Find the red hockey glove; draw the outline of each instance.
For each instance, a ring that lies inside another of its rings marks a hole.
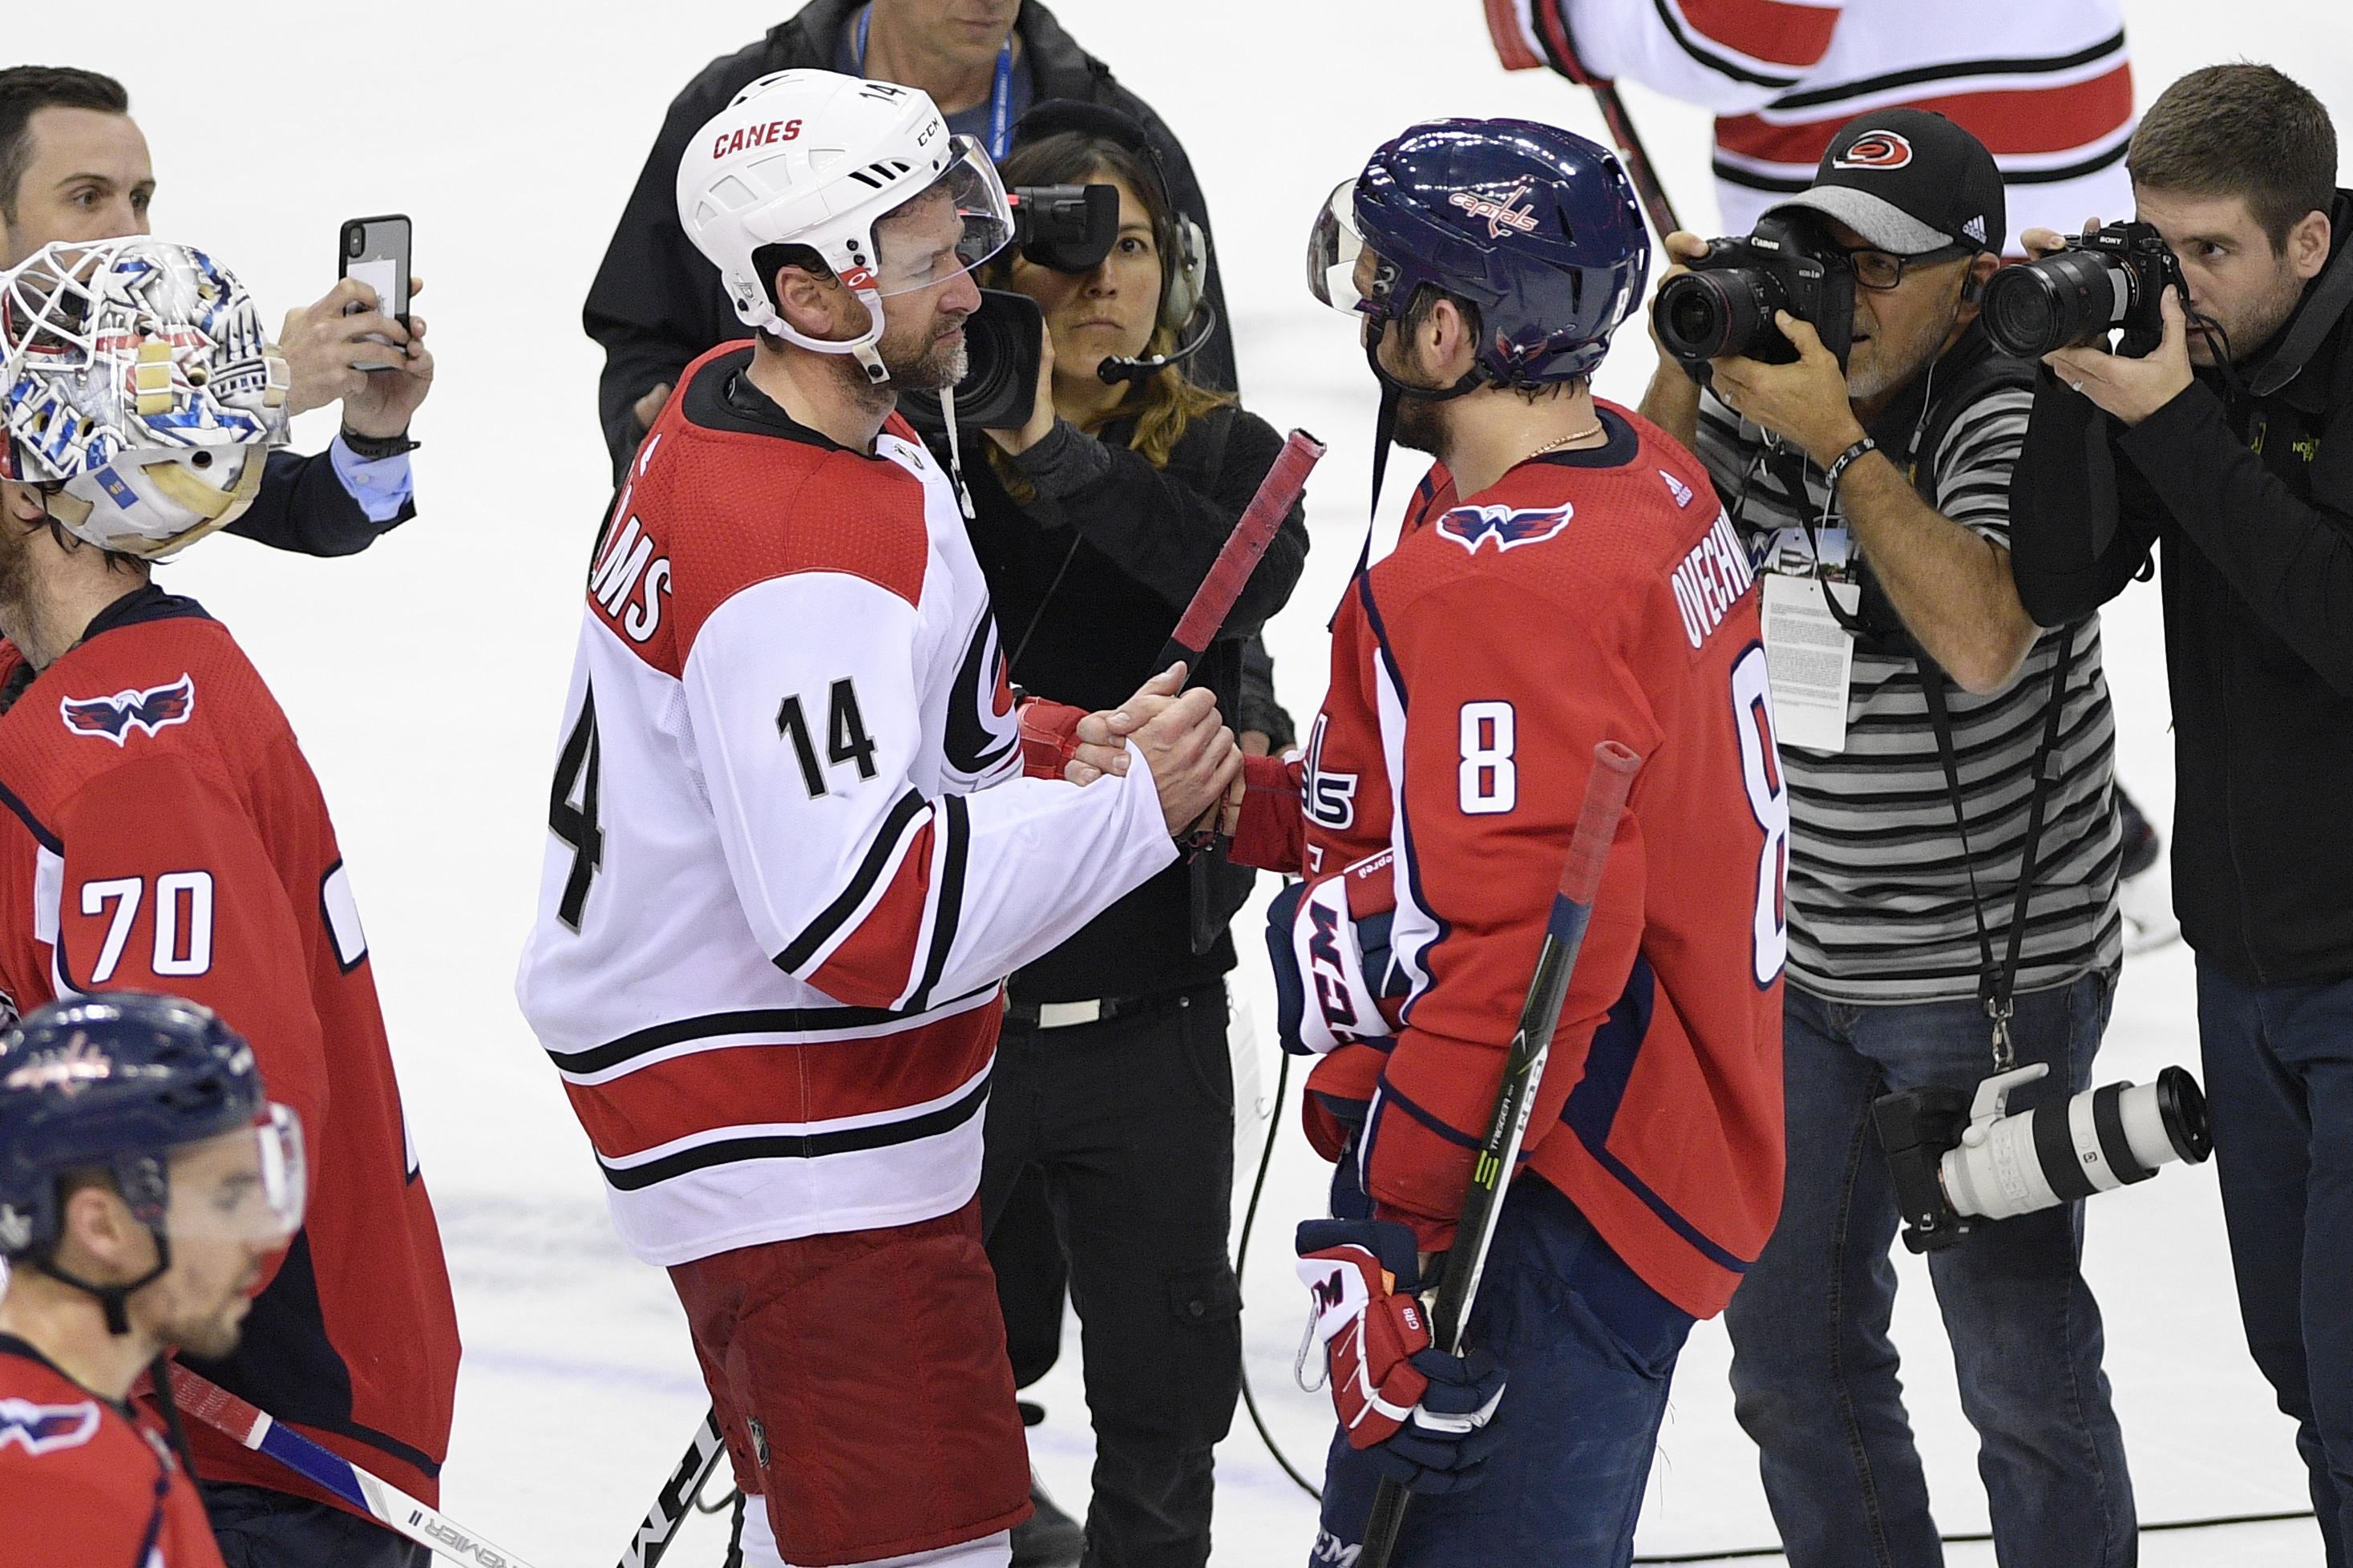
[[[1489,1425],[1504,1394],[1504,1373],[1483,1352],[1459,1358],[1433,1348],[1426,1312],[1414,1293],[1420,1274],[1414,1237],[1407,1226],[1386,1221],[1317,1220],[1302,1223],[1297,1235],[1300,1276],[1309,1288],[1314,1307],[1310,1333],[1324,1350],[1335,1411],[1351,1447],[1366,1453],[1377,1468],[1412,1490],[1436,1494],[1475,1487],[1502,1435]]]
[[[1062,780],[1066,764],[1075,756],[1078,744],[1076,727],[1089,710],[1071,705],[1033,698],[1023,700],[1018,711],[1019,742],[1022,750],[1024,776]]]

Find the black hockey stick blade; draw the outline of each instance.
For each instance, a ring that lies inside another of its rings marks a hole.
[[[668,1551],[677,1531],[724,1450],[715,1408],[707,1413],[690,1445],[659,1494],[618,1563],[617,1568],[656,1568]]]
[[[1588,85],[1642,205],[1661,240],[1682,226],[1630,115],[1613,83],[1599,80]]]
[[[1562,1007],[1626,800],[1641,758],[1614,741],[1596,746],[1594,763],[1535,971],[1506,1058],[1493,1110],[1476,1161],[1430,1317],[1433,1344],[1451,1354],[1461,1354],[1463,1336],[1506,1192],[1513,1177]],[[1359,1568],[1387,1568],[1403,1525],[1411,1493],[1390,1479],[1378,1485],[1357,1563]]]

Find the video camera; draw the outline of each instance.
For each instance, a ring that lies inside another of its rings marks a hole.
[[[2035,358],[2062,348],[2090,343],[2120,328],[2119,355],[2142,358],[2163,342],[2162,293],[2168,283],[2176,288],[2186,310],[2189,295],[2177,258],[2153,226],[2137,222],[2112,224],[2067,239],[2063,249],[2045,258],[2001,269],[1987,287],[1983,310],[1989,334],[2006,353]]]
[[[1666,353],[1689,366],[1734,354],[1775,363],[1793,363],[1798,351],[1774,323],[1775,311],[1783,310],[1810,323],[1843,369],[1852,345],[1855,282],[1848,259],[1814,225],[1776,214],[1760,219],[1750,237],[1712,239],[1706,255],[1686,264],[1690,270],[1670,279],[1659,289],[1652,310],[1653,327]]]
[[[983,289],[981,309],[965,321],[967,372],[952,391],[957,423],[969,427],[1008,429],[1024,426],[1036,410],[1036,384],[1042,355],[1043,318],[1034,301],[1016,292]],[[1013,243],[1031,263],[1066,273],[1084,273],[1101,263],[1116,239],[1119,221],[1118,187],[1097,184],[1016,187],[1008,194],[1013,217]],[[940,397],[933,393],[908,393],[899,397],[899,410],[922,435],[937,436],[946,428]]]
[[[1906,1245],[1916,1253],[1953,1247],[1971,1232],[1975,1222],[2027,1214],[2147,1179],[2164,1163],[2179,1159],[2198,1164],[2212,1149],[2204,1098],[2194,1078],[2181,1067],[2166,1068],[2151,1086],[2109,1083],[2013,1116],[2006,1110],[2009,1092],[2047,1075],[2048,1064],[2036,1063],[1987,1078],[1974,1093],[1935,1086],[1885,1094],[1873,1102],[1873,1115],[1894,1176]]]

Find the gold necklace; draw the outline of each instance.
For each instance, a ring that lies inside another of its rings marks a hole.
[[[1538,447],[1526,454],[1512,466],[1515,467],[1577,441],[1604,433],[1605,426],[1599,420],[1589,428],[1561,437]]]

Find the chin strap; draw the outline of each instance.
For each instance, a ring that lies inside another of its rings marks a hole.
[[[1357,566],[1359,573],[1369,563],[1373,524],[1377,519],[1388,455],[1392,445],[1398,405],[1407,397],[1430,402],[1451,401],[1485,384],[1485,378],[1476,366],[1447,388],[1428,388],[1401,381],[1380,364],[1377,354],[1388,322],[1375,319],[1366,330],[1365,350],[1366,362],[1382,390],[1375,430],[1366,534]]]
[[[876,348],[885,328],[881,295],[870,283],[865,287],[849,283],[852,293],[867,310],[871,322],[866,331],[855,339],[839,341],[813,338],[786,322],[773,306],[764,303],[757,308],[757,319],[748,323],[805,349],[817,353],[852,355],[864,371],[871,384],[878,386],[889,384],[890,376]]]
[[[938,392],[948,451],[948,472],[957,496],[963,517],[968,521],[976,521],[976,512],[962,471],[960,448],[953,386],[943,386]]]
[[[149,1226],[157,1245],[157,1262],[149,1270],[127,1283],[109,1286],[99,1285],[69,1274],[58,1264],[53,1255],[37,1259],[41,1271],[58,1281],[83,1291],[100,1302],[110,1334],[120,1336],[128,1334],[127,1299],[162,1276],[171,1267],[171,1252],[168,1238],[159,1226]]]

